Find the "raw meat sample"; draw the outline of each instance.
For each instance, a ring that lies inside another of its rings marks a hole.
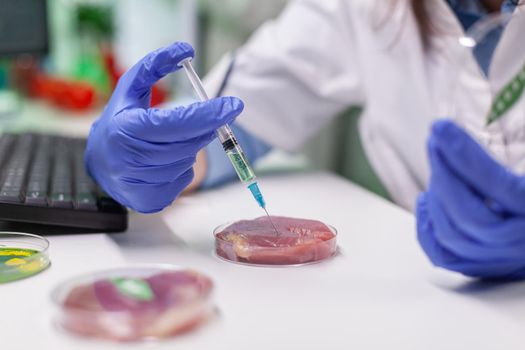
[[[216,251],[219,256],[232,261],[268,265],[287,265],[300,264],[322,260],[333,255],[336,250],[336,234],[326,225],[319,221],[272,216],[272,220],[278,232],[276,233],[267,216],[265,216],[252,220],[242,220],[223,228],[219,228],[216,233]]]
[[[63,300],[60,323],[68,330],[84,336],[110,339],[120,341],[127,341],[143,339],[168,337],[191,329],[198,325],[210,315],[211,305],[208,300],[212,287],[212,283],[210,279],[195,272],[182,270],[178,271],[161,272],[145,277],[126,276],[112,277],[95,280],[89,283],[79,284],[71,288]]]

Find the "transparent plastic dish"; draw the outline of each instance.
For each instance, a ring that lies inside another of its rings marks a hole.
[[[13,281],[32,276],[42,271],[48,267],[50,263],[48,253],[49,241],[41,236],[27,233],[9,232],[0,232],[0,283],[4,283]]]
[[[168,265],[143,265],[126,268],[120,268],[102,271],[75,277],[62,283],[53,290],[51,297],[56,307],[56,316],[55,321],[59,327],[75,335],[121,342],[157,340],[174,336],[193,330],[211,317],[215,311],[211,302],[212,280],[201,273]]]
[[[294,266],[320,262],[333,256],[337,250],[337,230],[333,227],[319,221],[272,216],[272,220],[276,227],[277,233],[266,216],[251,220],[245,220],[224,224],[214,229],[215,243],[215,252],[218,257],[233,262],[252,265],[269,266]]]

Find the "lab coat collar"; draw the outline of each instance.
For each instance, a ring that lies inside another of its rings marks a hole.
[[[513,13],[515,10],[516,12],[517,4],[516,0],[505,0],[502,5],[501,8],[501,12],[506,13]]]
[[[467,13],[474,15],[483,15],[487,13],[487,12],[486,8],[482,5],[480,1],[464,0],[447,0],[450,6],[454,9],[460,10]]]
[[[486,8],[482,5],[480,1],[464,0],[446,0],[452,8],[474,15],[486,15],[488,12]],[[506,13],[512,13],[515,9],[517,5],[515,0],[506,0],[502,2],[501,8],[501,12]]]
[[[434,23],[440,32],[432,38],[432,45],[434,49],[442,52],[445,56],[447,53],[456,54],[460,48],[457,42],[458,38],[466,34],[459,20],[455,15],[448,1],[444,0],[429,1],[429,9],[432,14]],[[508,41],[512,41],[512,45],[521,48],[522,45],[518,42],[514,42],[516,36],[513,31],[509,31],[507,26],[504,31],[495,50],[491,64],[489,75],[491,83],[494,75],[501,77],[508,78],[509,74],[513,74],[510,68],[514,69],[514,66],[506,64],[508,59],[517,60],[524,60],[523,55],[516,55],[513,51],[508,48],[509,44]],[[515,4],[514,0],[506,0],[502,6],[513,5],[513,13],[511,22],[512,26],[516,25],[515,21],[525,21],[525,10]],[[496,85],[500,86],[501,82],[497,78],[498,82]]]
[[[525,30],[525,9],[518,5],[514,10],[511,20],[504,29],[493,56],[488,78],[481,72],[472,54],[467,56],[465,62],[460,63],[462,72],[454,72],[467,80],[469,90],[482,100],[485,93],[487,101],[501,90],[517,73],[525,63],[525,42],[520,36]],[[461,48],[458,44],[457,39],[466,33],[447,2],[443,0],[434,0],[429,3],[433,19],[441,32],[433,37],[432,42],[433,47],[430,56],[442,57],[446,60],[454,59],[454,57]],[[523,114],[518,112],[504,118],[505,130],[512,130],[522,123]],[[486,135],[484,129],[480,129],[478,122],[469,119],[463,121],[468,130],[478,130],[478,138],[483,140]],[[444,103],[448,99],[453,101],[456,97],[450,96],[442,96]],[[491,127],[491,134],[502,132],[495,129],[496,127],[494,123]],[[454,68],[454,63],[450,66],[451,61],[443,63],[445,71],[447,66]],[[453,79],[454,74],[446,70],[449,76]]]

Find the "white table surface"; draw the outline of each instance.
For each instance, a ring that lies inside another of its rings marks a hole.
[[[414,219],[412,215],[340,178],[324,173],[304,173],[260,178],[260,184],[273,214],[320,219],[339,229],[338,241],[340,252],[335,258],[319,264],[289,268],[266,268],[237,265],[220,260],[213,255],[212,228],[227,221],[260,216],[261,212],[251,200],[247,191],[237,184],[179,199],[172,207],[157,215],[131,215],[129,232],[112,236],[101,234],[50,237],[52,266],[44,272],[31,278],[0,286],[0,349],[11,350],[50,349],[54,350],[89,349],[233,349],[470,349],[525,349],[525,284],[484,284],[450,273],[433,269],[422,253],[415,239]],[[197,269],[212,277],[216,285],[214,297],[220,315],[196,331],[174,339],[149,346],[138,344],[121,344],[79,339],[58,331],[53,324],[53,307],[49,299],[50,292],[61,280],[84,272],[137,263],[168,263]]]
[[[15,115],[8,117],[0,118],[0,131],[17,132],[34,131],[47,132],[72,136],[84,137],[88,135],[91,125],[101,112],[101,107],[85,111],[71,111],[57,108],[44,101],[34,100],[27,100],[22,103],[19,110]]]

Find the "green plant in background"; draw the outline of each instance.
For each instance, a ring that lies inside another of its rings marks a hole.
[[[111,82],[106,68],[101,50],[103,45],[107,45],[112,40],[114,31],[113,22],[113,8],[108,5],[79,4],[76,8],[76,29],[81,43],[80,54],[73,71],[73,77],[93,84],[98,91],[104,94],[110,93],[111,89]]]
[[[110,40],[113,36],[114,31],[113,22],[113,8],[109,6],[81,4],[77,6],[76,12],[77,28],[79,32],[85,32],[98,37],[104,40]]]
[[[73,77],[76,79],[88,82],[94,85],[97,90],[103,94],[107,94],[111,91],[111,87],[110,80],[103,62],[101,55],[87,55],[81,55],[76,65],[75,70],[73,73]]]

